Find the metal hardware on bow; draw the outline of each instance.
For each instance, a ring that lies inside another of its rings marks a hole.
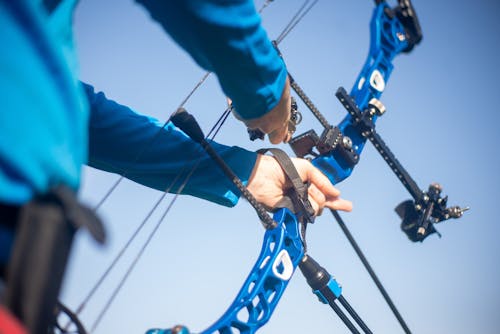
[[[348,112],[346,118],[336,126],[330,124],[289,73],[291,87],[322,125],[324,129],[320,136],[311,130],[292,139],[291,146],[297,156],[312,158],[312,163],[322,171],[335,184],[348,177],[357,163],[367,139],[371,141],[409,191],[414,199],[402,203],[396,210],[403,220],[402,228],[412,240],[421,241],[435,230],[433,224],[451,218],[459,218],[467,208],[447,207],[447,197],[441,197],[441,186],[431,185],[428,191],[421,191],[382,140],[375,129],[375,121],[386,112],[380,99],[393,68],[392,61],[398,54],[410,52],[422,38],[421,28],[410,1],[398,0],[398,6],[391,8],[384,0],[377,0],[370,25],[371,33],[371,43],[368,58],[349,95],[340,88],[336,95]],[[203,333],[254,333],[269,320],[297,265],[311,258],[305,254],[297,217],[291,210],[284,208],[275,212],[272,219],[251,200],[266,230],[260,255],[238,295],[224,315]],[[336,211],[332,212],[407,334],[410,331]],[[331,293],[341,302],[362,329],[368,334],[369,329],[364,329],[344,304],[340,287],[334,280],[329,279],[321,288],[328,288],[330,292],[312,287],[322,301],[335,306],[323,295]],[[295,126],[300,122],[301,114],[292,106],[292,116]],[[331,276],[318,265],[312,272],[319,272],[326,277]],[[151,330],[147,333],[166,333],[162,330]],[[347,327],[354,331],[346,322]]]
[[[288,134],[290,138],[294,135],[297,126],[302,120],[302,116],[298,109],[295,99],[291,96],[291,103],[290,118],[288,122]],[[254,141],[258,139],[263,140],[266,134],[259,129],[252,129],[248,128],[247,131],[249,135],[249,140]]]
[[[201,129],[193,116],[187,113],[184,109],[180,109],[171,119],[173,123],[195,141],[200,144],[226,175],[237,187],[254,208],[267,231],[265,235],[261,253],[255,265],[233,303],[222,317],[213,325],[203,332],[208,334],[217,331],[221,333],[233,333],[233,330],[237,330],[241,333],[253,333],[268,321],[274,309],[304,253],[302,242],[298,228],[298,222],[294,214],[286,208],[281,209],[274,214],[272,220],[262,205],[258,202],[205,139]],[[153,334],[155,330],[147,332]]]
[[[313,291],[319,296],[321,301],[330,305],[352,333],[360,333],[335,302],[338,299],[342,305],[364,332],[368,334],[372,333],[347,301],[341,294],[341,288],[328,272],[317,263],[309,256],[305,256],[305,229],[301,239],[298,227],[300,221],[303,225],[313,221],[314,212],[307,198],[307,190],[302,183],[299,175],[288,156],[282,151],[275,149],[270,149],[275,155],[286,176],[293,183],[291,201],[285,201],[289,207],[279,208],[275,212],[272,220],[265,212],[263,206],[259,204],[229,167],[210,145],[193,116],[187,113],[185,109],[179,109],[177,113],[171,118],[172,122],[196,142],[200,144],[208,155],[213,159],[231,181],[236,185],[243,195],[253,206],[266,229],[261,253],[255,265],[233,303],[220,319],[202,333],[208,334],[217,332],[227,334],[237,333],[248,334],[254,333],[269,320],[297,266],[301,269]],[[168,334],[170,330],[152,329],[146,334]]]
[[[337,96],[348,112],[346,118],[336,126],[332,126],[314,105],[289,73],[291,87],[325,128],[320,137],[312,130],[292,139],[291,146],[296,155],[303,157],[311,155],[313,164],[326,174],[332,183],[337,183],[348,177],[357,163],[367,138],[372,142],[417,202],[408,202],[403,206],[398,207],[398,212],[408,223],[401,228],[417,220],[418,224],[415,232],[425,238],[433,229],[433,224],[446,219],[460,217],[465,210],[458,207],[446,208],[446,198],[440,196],[441,188],[433,186],[425,193],[419,190],[416,184],[385,144],[375,130],[375,121],[385,113],[385,108],[380,99],[393,68],[392,61],[398,54],[410,52],[422,38],[420,26],[410,1],[398,1],[399,5],[391,9],[385,1],[378,0],[376,4],[371,23],[371,44],[368,58],[350,94],[346,93],[344,89],[339,89]],[[202,333],[233,333],[233,329],[243,333],[253,333],[268,320],[288,281],[289,275],[281,275],[290,272],[288,262],[294,268],[298,263],[315,292],[323,302],[330,304],[335,311],[336,304],[332,302],[337,298],[365,333],[371,332],[366,326],[340,295],[340,287],[321,266],[317,265],[309,256],[304,256],[296,217],[286,209],[282,209],[273,215],[277,226],[266,231],[262,250],[258,260],[235,300],[226,313],[213,325]],[[406,333],[410,333],[409,329],[337,212],[332,211],[335,217]],[[287,243],[295,248],[285,250],[291,259],[282,256],[281,247]],[[357,329],[338,313],[346,325],[353,333],[358,333]],[[319,286],[313,278],[316,274],[324,277]],[[283,272],[275,272],[279,266]],[[330,300],[326,296],[334,296]]]
[[[422,192],[385,143],[375,129],[375,121],[386,112],[386,107],[379,101],[393,68],[392,61],[398,54],[410,52],[422,39],[422,33],[418,19],[410,0],[398,0],[398,6],[390,8],[384,0],[375,0],[376,5],[370,25],[371,41],[368,57],[349,95],[341,86],[336,95],[349,114],[336,126],[331,125],[307,96],[294,79],[290,75],[291,87],[318,120],[324,129],[320,137],[313,129],[294,138],[289,142],[296,156],[312,158],[312,163],[317,167],[335,184],[348,177],[358,162],[366,140],[370,140],[414,199],[405,201],[395,209],[402,219],[401,229],[413,241],[422,241],[429,235],[435,232],[434,224],[450,218],[459,218],[469,208],[447,207],[447,197],[441,197],[441,186],[431,185],[427,192]],[[335,218],[395,316],[406,333],[411,333],[407,325],[338,213],[331,210]]]
[[[156,202],[152,208],[132,235],[121,249],[108,267],[73,313],[74,318],[78,319],[79,314],[83,311],[88,303],[95,295],[97,291],[112,270],[122,257],[131,244],[145,225],[148,220],[171,189],[172,185],[180,179],[182,172],[180,172],[170,186],[166,188],[164,192]],[[105,305],[101,310],[97,318],[92,325],[90,332],[93,332],[100,322],[123,286],[125,282],[147,247],[161,224],[163,219],[172,207],[194,170],[187,171],[183,167],[183,172],[187,172],[187,177],[181,182],[182,184],[171,201],[145,242],[126,272],[112,293]],[[282,41],[298,23],[314,6],[319,0],[306,0],[278,37],[276,41]],[[124,170],[98,203],[93,210],[97,211],[104,203],[128,174],[130,170]],[[206,80],[210,76],[211,72],[206,72],[186,96],[177,109],[181,109]],[[231,109],[229,107],[220,117],[212,128],[208,135],[213,140],[230,113]],[[152,138],[136,156],[135,161],[139,161],[142,157],[148,146],[154,142],[170,121],[173,114],[164,122],[162,127],[158,129],[157,135]],[[273,0],[266,0],[258,12],[261,13]],[[64,326],[60,326],[61,332],[66,332],[71,322],[69,322]],[[85,333],[84,329],[78,333]],[[65,312],[59,311],[60,315]]]
[[[431,185],[428,191],[423,192],[398,160],[375,129],[376,120],[385,113],[386,109],[379,99],[384,91],[393,68],[392,61],[398,54],[411,51],[422,39],[422,33],[418,19],[410,1],[399,0],[397,8],[390,8],[385,1],[377,1],[371,23],[371,43],[368,57],[349,95],[341,86],[335,95],[349,114],[336,126],[331,125],[293,79],[292,88],[320,122],[324,129],[320,137],[312,130],[291,139],[290,144],[296,155],[300,157],[311,156],[313,164],[317,167],[335,184],[351,175],[368,138],[412,196],[413,200],[403,202],[395,209],[402,220],[401,228],[412,241],[422,241],[429,235],[435,232],[434,224],[452,218],[459,218],[469,208],[447,207],[447,197],[441,197],[441,186]]]
[[[342,294],[342,290],[341,287],[334,278],[309,255],[305,255],[299,265],[301,271],[305,277],[307,282],[312,289],[314,294],[318,296],[319,300],[325,304],[329,304],[331,307],[352,333],[360,333],[350,320],[346,316],[342,310],[335,302],[337,299],[362,330],[364,333],[371,334],[372,332],[350,305]]]

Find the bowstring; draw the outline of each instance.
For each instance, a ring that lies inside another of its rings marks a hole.
[[[90,331],[91,333],[95,330],[116,297],[135,268],[147,248],[160,227],[166,216],[171,209],[181,193],[184,189],[193,173],[195,172],[202,159],[202,155],[198,155],[198,158],[195,164],[190,170],[188,175],[184,179],[177,191],[151,232],[149,234],[146,240],[130,265],[117,286],[114,290],[93,324]],[[213,140],[220,130],[230,113],[231,109],[227,108],[206,137]],[[142,224],[141,228],[157,208],[160,203],[165,197],[167,195],[167,191],[165,191],[146,217]],[[188,167],[184,166],[183,170],[177,175],[181,175]],[[211,139],[210,136],[213,131]],[[199,151],[203,151],[200,148]],[[172,184],[176,182],[175,180]]]
[[[75,311],[75,315],[78,316],[85,308],[88,303],[119,261],[143,228],[149,219],[169,192],[173,186],[179,179],[183,172],[186,170],[187,166],[184,166],[182,170],[181,170],[155,203],[150,211],[146,215],[137,228],[118,253],[107,268],[84,298]],[[136,163],[147,151],[159,137],[161,133],[167,126],[173,114],[173,112],[154,135],[144,146],[134,158],[133,163]],[[116,189],[126,176],[131,169],[126,169],[121,173],[119,177],[92,210],[95,212],[101,208],[104,203]],[[178,108],[182,108],[188,101],[196,91],[206,80],[210,76],[211,72],[207,71],[200,79],[182,101]],[[67,329],[70,323],[67,323],[63,329]],[[219,119],[216,124],[220,122],[220,117]],[[173,200],[175,201],[175,196]]]
[[[190,171],[177,191],[148,237],[124,275],[96,319],[91,328],[91,333],[95,330],[116,297],[138,262],[166,216],[187,184],[189,180],[201,161],[200,157]],[[164,199],[171,189],[188,167],[185,165],[168,187],[163,193],[150,210],[115,258],[84,299],[75,312],[77,316],[83,311],[86,305],[93,297],[106,278],[145,225],[159,205]],[[319,0],[316,0],[304,10],[311,0],[305,0],[303,4],[285,27],[276,40],[277,44],[281,42],[295,27]],[[217,135],[231,112],[231,108],[229,106],[219,118],[206,137],[209,138],[212,134],[211,141]],[[118,179],[94,208],[94,212],[100,208],[126,176],[129,170],[124,170]],[[147,149],[159,136],[169,122],[173,114],[171,114],[155,135],[147,144],[136,156],[134,162],[137,162],[147,150]],[[191,97],[201,86],[206,80],[212,72],[207,71],[184,99],[179,106],[179,109],[183,107]],[[261,13],[273,0],[267,0],[258,12]]]
[[[178,182],[180,178],[188,168],[185,164],[181,171],[177,174],[175,178],[157,200],[136,229],[115,257],[112,262],[94,285],[75,311],[75,315],[79,315],[85,308],[87,304],[92,298],[112,270],[138,235],[152,215],[158,208],[160,204],[171,190],[174,185]],[[159,224],[164,218],[187,184],[190,178],[195,171],[201,161],[202,157],[198,154],[196,154],[197,158],[196,162],[182,182],[168,206],[162,217],[153,231],[156,232]],[[230,113],[230,109],[228,107],[217,121],[208,134],[207,139],[212,135],[211,141],[217,135]],[[137,259],[133,262],[132,267],[135,267],[135,264],[141,256],[143,252],[142,248]],[[151,235],[146,242],[147,245],[154,235]],[[129,268],[124,276],[128,276],[130,270]],[[196,153],[202,153],[198,147]],[[113,300],[118,291],[113,293]],[[126,277],[121,279],[126,281]]]
[[[297,11],[296,18],[291,25],[289,23],[289,27],[280,34],[276,40],[276,43],[279,44],[295,27],[309,12],[317,3],[320,0],[316,0],[311,3],[305,10],[302,10],[310,0],[306,0],[302,7],[301,8],[302,12],[299,17],[298,12]]]
[[[304,9],[311,0],[306,0],[297,11],[294,15],[289,21],[285,27],[275,40],[278,44],[288,34],[289,30],[293,28],[296,24],[295,23],[297,20],[299,16],[304,10]]]
[[[142,148],[138,153],[134,159],[132,163],[133,165],[140,160],[140,159],[147,151],[158,138],[159,136],[168,124],[174,112],[167,119],[163,124],[162,127],[157,130],[155,134]],[[126,169],[121,173],[119,177],[115,182],[105,194],[98,203],[93,209],[94,213],[98,210],[110,196],[127,175],[130,169]],[[181,102],[177,110],[184,107],[187,102],[198,89],[206,80],[210,76],[211,72],[207,71],[200,79],[198,82]]]

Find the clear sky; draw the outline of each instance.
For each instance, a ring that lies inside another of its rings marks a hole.
[[[415,1],[414,6],[419,16],[424,34],[423,42],[409,55],[400,56],[382,99],[388,110],[376,128],[422,189],[435,181],[442,183],[451,203],[472,207],[462,219],[446,222],[437,227],[444,237],[431,236],[421,244],[411,243],[401,231],[394,206],[410,197],[369,143],[352,176],[338,185],[344,197],[354,201],[354,212],[343,215],[355,237],[411,329],[415,333],[498,333],[500,308],[500,278],[498,204],[500,183],[498,94],[500,29],[500,3],[495,0],[465,1]],[[189,197],[181,197],[167,217],[95,333],[142,333],[153,327],[169,327],[181,322],[197,333],[212,324],[230,305],[259,253],[264,231],[249,205],[243,201],[230,209]],[[77,10],[75,20],[76,43],[81,63],[81,78],[103,91],[111,98],[140,112],[165,120],[176,108],[204,73],[149,17],[142,8],[131,1],[82,0]],[[366,57],[373,2],[368,0],[338,1],[322,0],[282,43],[281,48],[289,70],[323,113],[336,125],[346,114],[333,94],[339,86],[351,88]],[[77,306],[162,193],[125,180],[99,210],[106,223],[110,241],[105,248],[97,247],[84,233],[78,236],[64,288],[63,299],[71,308]],[[402,333],[400,327],[332,217],[326,211],[308,231],[309,253],[342,283],[344,295],[375,333]],[[298,271],[292,279],[271,320],[258,333],[345,333],[349,332],[330,308],[318,302]],[[168,203],[169,196],[113,273],[81,314],[83,321],[89,328]],[[226,106],[215,77],[211,77],[186,105],[207,131]],[[275,0],[263,14],[263,23],[272,38],[276,37],[303,2],[296,0]],[[85,172],[81,196],[87,203],[96,204],[118,177],[88,168]],[[231,118],[216,139],[220,142],[254,150],[269,144],[249,142],[242,124]],[[298,133],[314,128],[320,133],[320,126],[300,103],[304,118]]]

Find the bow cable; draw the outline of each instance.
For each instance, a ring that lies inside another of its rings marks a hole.
[[[157,130],[156,134],[148,141],[138,153],[132,162],[134,163],[138,162],[144,153],[146,153],[148,148],[154,143],[160,134],[165,128],[170,121],[171,114],[164,123],[161,128]],[[124,170],[119,177],[106,193],[103,197],[93,209],[95,213],[104,203],[114,191],[126,176],[129,170]],[[195,92],[206,80],[210,76],[211,72],[207,71],[201,78],[199,81],[182,101],[178,108],[182,108],[187,102]]]
[[[198,165],[198,162],[191,170],[169,204],[162,216],[127,271],[96,320],[92,326],[92,332],[96,328],[138,261],[149,243],[161,224],[164,218],[189,180]],[[178,179],[177,176],[172,183],[166,190],[145,217],[130,239],[126,243],[112,262],[108,268],[100,278],[80,305],[75,313],[77,315],[81,313],[89,301],[93,296],[130,245],[145,225],[146,222],[157,208],[168,192]],[[301,7],[280,35],[280,43],[288,34],[319,0],[315,0],[304,12],[305,4]],[[207,137],[213,133],[211,140],[213,140],[229,115],[231,109],[227,108],[219,118]],[[127,174],[128,170],[122,172],[119,178],[112,186],[98,204],[94,208],[95,211],[99,209]],[[204,75],[180,104],[179,109],[183,107],[194,93],[205,81],[212,72],[206,72]],[[149,146],[156,140],[161,132],[166,127],[175,111],[167,120],[145,147],[136,157],[134,162],[138,161],[146,151]],[[261,13],[264,8],[268,6],[271,1],[267,1],[258,13]],[[184,167],[178,175],[182,175],[185,170]],[[311,1],[306,0],[305,5]]]
[[[316,0],[311,3],[306,9],[306,7],[309,3],[312,0],[306,0],[300,8],[292,18],[287,25],[276,39],[276,44],[279,44],[295,27],[303,18],[314,6],[319,0]]]
[[[316,0],[307,7],[311,0],[305,0],[302,5],[275,40],[278,45],[295,27],[319,0]],[[125,170],[120,175],[120,176],[105,194],[103,197],[94,208],[94,211],[97,211],[114,191],[126,176],[129,171]],[[182,101],[176,110],[182,109],[198,88],[200,88],[212,72],[208,71],[201,77],[199,81]],[[170,121],[174,111],[167,119],[157,133],[144,147],[137,155],[133,161],[134,163],[138,161],[156,139]],[[265,2],[258,11],[260,15],[269,5],[274,0],[266,0]]]
[[[172,188],[178,181],[181,175],[188,169],[185,165],[175,178],[158,199],[142,221],[132,235],[118,253],[112,262],[101,276],[75,311],[75,315],[79,315],[83,310],[115,266],[138,235],[149,219]],[[175,194],[161,218],[155,227],[152,234],[159,228],[159,225],[171,207],[185,187],[190,177],[194,172],[198,166],[202,158],[197,154],[198,158],[196,162],[185,178]],[[230,113],[230,109],[227,109],[208,134],[207,138],[212,135],[211,141],[213,139]],[[113,292],[112,296],[108,302],[109,305],[123,284],[121,281],[118,289]],[[139,254],[130,266],[134,268],[136,263],[142,254],[143,250],[142,248]],[[131,270],[130,267],[122,280],[124,282]],[[150,234],[143,248],[147,245],[152,237]],[[201,151],[199,148],[198,153]]]
[[[191,169],[178,189],[154,227],[152,231],[149,234],[146,240],[132,262],[127,269],[125,273],[97,317],[91,328],[90,332],[94,331],[111,305],[142,256],[144,252],[161,225],[161,224],[184,188],[201,161],[201,156],[198,156],[197,162],[195,164]],[[144,226],[146,222],[152,215],[166,196],[173,185],[187,168],[186,165],[172,183],[170,187],[166,190],[148,213],[134,234],[129,240],[127,244],[122,249],[119,255],[121,257],[130,244]],[[211,141],[219,131],[223,123],[230,113],[229,107],[210,131],[207,138],[213,133]],[[98,289],[99,285],[96,284],[89,297]],[[112,264],[114,266],[118,262],[119,258],[116,257]],[[105,274],[108,275],[112,268],[110,267]],[[100,284],[104,280],[105,276],[100,279]],[[203,150],[198,149],[198,153]]]

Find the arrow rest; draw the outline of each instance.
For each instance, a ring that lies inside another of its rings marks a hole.
[[[426,192],[422,191],[387,146],[375,129],[375,121],[386,112],[380,99],[393,68],[392,61],[398,54],[411,51],[422,39],[422,31],[410,0],[398,0],[398,6],[392,8],[383,0],[375,0],[376,5],[371,22],[371,43],[368,57],[349,95],[342,87],[335,94],[349,114],[335,127],[323,116],[289,73],[290,86],[324,128],[320,136],[312,129],[290,140],[291,147],[297,156],[311,159],[313,164],[325,174],[334,185],[349,176],[358,161],[366,140],[370,140],[413,198],[400,204],[395,210],[403,220],[401,227],[412,241],[423,241],[427,236],[437,232],[433,224],[452,218],[459,218],[469,208],[447,207],[447,197],[441,197],[442,188],[433,183]],[[260,255],[240,291],[227,311],[211,326],[201,333],[246,333],[253,334],[269,320],[297,266],[302,270],[308,281],[322,301],[329,303],[353,333],[359,333],[346,317],[337,312],[334,300],[338,300],[365,333],[371,333],[343,298],[340,287],[327,271],[305,253],[305,230],[301,236],[298,226],[301,221],[312,222],[312,215],[301,194],[307,196],[307,186],[301,185],[298,198],[292,199],[294,210],[279,208],[271,218],[262,206],[251,195],[246,188],[210,146],[194,119],[182,109],[171,119],[206,150],[254,207],[266,230]],[[411,333],[404,321],[364,258],[357,244],[355,249],[371,276],[406,333]],[[292,97],[289,133],[291,138],[302,118]],[[175,327],[169,330],[152,329],[147,333],[184,333],[185,327]],[[265,134],[258,130],[248,130],[251,140],[263,139]],[[78,326],[79,321],[71,311],[60,310]],[[332,211],[340,225],[341,220],[337,213]],[[82,334],[86,331],[81,327],[77,332]],[[62,333],[66,329],[58,325]],[[344,233],[349,234],[344,225]],[[297,195],[297,186],[293,192]]]

